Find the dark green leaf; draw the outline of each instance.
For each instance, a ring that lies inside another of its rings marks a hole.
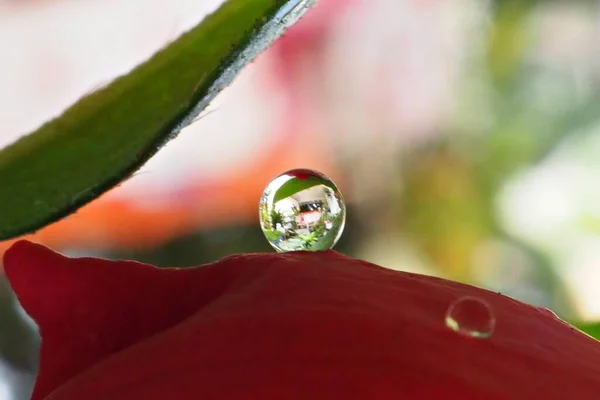
[[[585,323],[574,323],[573,325],[575,326],[582,331],[591,336],[599,340],[600,340],[600,322],[587,322]]]
[[[129,176],[184,127],[193,121],[221,89],[231,82],[239,70],[281,34],[285,28],[297,20],[314,0],[230,0],[192,29],[128,74],[117,79],[104,89],[84,97],[58,117],[0,152],[0,239],[6,239],[33,231],[59,219],[99,196]]]
[[[335,191],[337,190],[333,182],[316,177],[311,176],[304,179],[291,179],[284,183],[277,191],[274,196],[273,203],[278,201],[292,196],[299,192],[310,188],[314,186],[320,185],[324,185],[329,187]]]

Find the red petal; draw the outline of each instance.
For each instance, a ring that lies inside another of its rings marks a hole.
[[[42,362],[36,393],[38,400],[54,389],[51,399],[231,399],[483,399],[597,399],[600,392],[600,344],[552,316],[507,297],[473,287],[434,278],[391,271],[332,252],[245,255],[230,257],[205,267],[182,270],[161,270],[135,263],[85,259],[69,260],[36,245],[20,242],[7,253],[5,260],[7,273],[24,306],[41,325],[43,339]],[[496,316],[496,331],[490,339],[473,339],[451,332],[443,323],[448,305],[461,296],[477,296],[490,304]]]
[[[112,261],[90,258],[69,259],[40,245],[21,240],[7,250],[4,257],[5,272],[22,305],[39,326],[42,339],[40,370],[32,400],[43,398],[58,386],[93,364],[106,357],[178,323],[188,317],[204,304],[219,296],[230,282],[230,278],[222,273],[214,274],[216,268],[182,270],[174,269],[160,269],[132,261]]]
[[[325,176],[318,172],[308,169],[295,169],[284,173],[287,175],[289,175],[301,180],[305,180],[315,176],[316,175],[322,178],[326,178]]]

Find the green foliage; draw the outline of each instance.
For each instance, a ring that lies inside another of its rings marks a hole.
[[[284,183],[277,191],[274,197],[274,202],[290,197],[299,192],[310,188],[319,185],[324,185],[329,187],[335,191],[336,189],[334,184],[330,181],[321,179],[321,178],[310,176],[305,179],[291,179]]]
[[[596,339],[600,340],[600,322],[588,322],[584,323],[574,323],[573,325],[575,326],[582,331]]]
[[[278,224],[282,224],[283,222],[283,218],[282,214],[274,210],[272,210],[271,213],[271,224],[272,226],[276,226]]]
[[[105,88],[84,97],[58,117],[0,152],[0,208],[4,215],[0,222],[0,239],[8,239],[40,228],[72,212],[118,184],[146,162],[163,145],[196,117],[215,95],[232,80],[239,70],[282,33],[285,28],[300,16],[312,1],[290,0],[229,0],[200,24],[157,53],[150,59],[126,75],[117,79]]]

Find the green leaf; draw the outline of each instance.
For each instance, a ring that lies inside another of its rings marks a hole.
[[[311,176],[304,179],[291,179],[284,183],[277,191],[274,196],[273,202],[278,202],[278,201],[292,196],[297,193],[315,186],[320,185],[324,185],[330,188],[335,191],[337,190],[335,186],[331,181],[316,177]]]
[[[573,323],[573,325],[585,333],[595,338],[595,339],[600,340],[600,322],[588,322],[584,323]]]
[[[315,0],[229,0],[195,27],[164,48],[147,61],[101,90],[84,97],[58,117],[0,152],[0,239],[8,239],[40,228],[63,217],[96,198],[132,174],[183,128],[192,122],[216,95],[221,90],[229,84],[240,70],[278,37],[313,4]]]

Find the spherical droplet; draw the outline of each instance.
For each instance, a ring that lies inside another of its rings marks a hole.
[[[454,331],[469,337],[478,338],[488,338],[493,334],[495,327],[495,318],[489,305],[481,299],[473,297],[463,297],[451,304],[446,313],[445,322],[448,327]]]
[[[342,195],[335,184],[323,174],[312,170],[304,169],[296,169],[285,172],[274,179],[267,185],[261,198],[259,208],[259,214],[262,230],[271,246],[279,252],[297,251],[301,250],[318,251],[331,249],[341,237],[345,223],[346,210]]]

